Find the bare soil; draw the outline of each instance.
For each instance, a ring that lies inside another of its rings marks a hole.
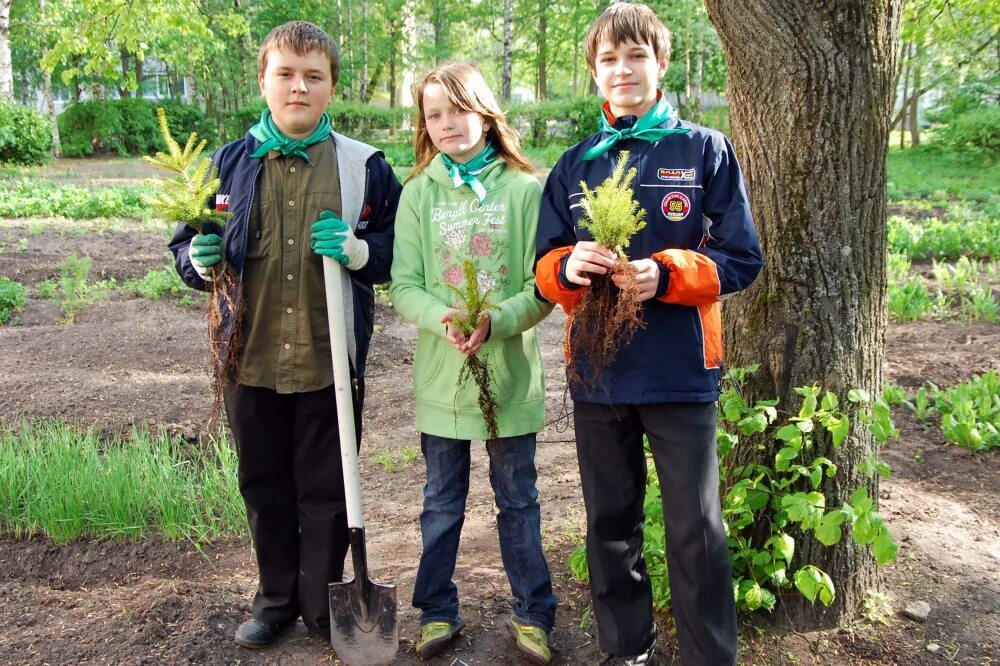
[[[271,649],[253,653],[232,643],[233,630],[247,616],[256,581],[252,552],[246,536],[199,547],[185,542],[87,542],[58,547],[46,538],[0,538],[0,664],[309,664],[337,662],[329,646],[308,636],[300,624]],[[921,425],[904,409],[894,412],[902,435],[884,451],[895,472],[882,486],[882,510],[902,547],[897,563],[884,569],[884,588],[893,603],[887,626],[862,623],[833,631],[800,633],[781,618],[741,618],[743,661],[749,664],[1000,664],[1000,504],[996,492],[1000,458],[946,445],[936,424]],[[0,426],[32,418],[53,418],[117,432],[137,422],[194,440],[204,433],[210,404],[204,312],[173,300],[149,301],[121,296],[86,307],[73,325],[60,324],[57,304],[38,298],[35,289],[17,323],[0,328]],[[381,304],[369,369],[361,467],[373,578],[398,584],[401,645],[396,664],[414,664],[419,615],[409,604],[420,548],[418,521],[424,472],[420,458],[390,473],[373,457],[416,445],[410,379],[416,330]],[[589,590],[568,575],[567,556],[582,539],[584,510],[579,490],[571,423],[566,417],[561,339],[564,320],[558,311],[540,326],[548,383],[547,426],[540,434],[537,460],[544,538],[561,607],[552,640],[556,664],[596,663],[601,657],[588,617]],[[500,562],[485,450],[474,446],[472,486],[457,573],[467,628],[460,639],[434,663],[506,664],[517,662],[502,626],[509,612],[509,590]],[[29,285],[55,276],[55,265],[71,253],[93,257],[92,279],[138,277],[164,264],[166,234],[140,230],[64,233],[22,220],[0,220],[0,273]],[[892,326],[888,332],[887,376],[912,390],[928,379],[945,387],[1000,365],[1000,325],[941,322]],[[670,619],[662,616],[660,646],[669,663],[679,663]],[[932,604],[925,624],[904,619],[897,611],[916,599]],[[27,250],[14,251],[25,237]]]

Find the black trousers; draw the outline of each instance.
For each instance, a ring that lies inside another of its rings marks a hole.
[[[661,489],[668,554],[669,582],[683,665],[727,666],[736,663],[737,630],[731,566],[721,512],[715,431],[717,406],[713,403],[626,405],[608,405],[576,402],[574,408],[577,451],[587,516],[587,549],[592,600],[601,648],[611,655],[640,654],[654,642],[651,587],[643,555],[643,506],[646,472],[642,435],[648,436]]]
[[[238,385],[224,396],[227,414],[239,454],[239,485],[246,507],[259,570],[259,584],[251,612],[256,619],[284,625],[301,617],[309,630],[323,637],[329,637],[328,583],[342,580],[349,539],[334,387],[306,393],[281,394],[269,389]],[[360,441],[360,418],[363,387],[361,383],[355,395],[355,426]]]

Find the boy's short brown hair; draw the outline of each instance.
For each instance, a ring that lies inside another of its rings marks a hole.
[[[636,4],[624,2],[618,2],[605,9],[591,25],[585,39],[585,55],[588,68],[593,72],[595,68],[597,52],[603,43],[609,42],[616,47],[622,43],[630,41],[651,46],[658,61],[665,60],[669,61],[671,48],[669,31],[654,11],[644,4]]]
[[[329,59],[333,85],[337,84],[340,70],[338,49],[329,35],[320,28],[311,23],[303,21],[290,21],[273,29],[262,42],[258,57],[258,74],[263,75],[266,70],[268,55],[273,50],[291,51],[298,55],[303,56],[312,51],[318,51],[326,55]]]

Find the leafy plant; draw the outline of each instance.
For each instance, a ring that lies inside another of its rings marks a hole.
[[[995,371],[991,371],[944,391],[938,392],[934,398],[935,405],[941,414],[941,428],[947,440],[974,451],[982,451],[1000,447],[1000,375]]]
[[[0,276],[0,325],[10,322],[19,311],[23,308],[26,298],[26,291],[22,284],[3,276]]]
[[[470,336],[479,324],[482,314],[491,307],[488,298],[493,292],[492,287],[480,292],[475,263],[470,259],[466,259],[463,263],[465,282],[462,289],[448,285],[457,298],[456,307],[465,313],[453,316],[452,324],[459,328],[465,336]],[[499,437],[497,415],[499,405],[492,389],[490,366],[476,354],[467,354],[459,374],[458,385],[463,387],[471,377],[478,389],[478,404],[483,414],[489,440],[495,440]]]
[[[39,296],[57,299],[63,316],[62,321],[69,324],[73,323],[78,313],[87,306],[99,300],[107,298],[109,292],[115,288],[115,281],[111,279],[90,283],[89,278],[92,262],[91,257],[71,255],[55,266],[59,272],[58,278],[53,284],[39,283]]]
[[[0,100],[0,163],[12,163],[24,165],[39,165],[49,160],[52,143],[49,122],[45,116],[31,108]]]
[[[4,197],[0,198],[0,217],[65,217],[75,219],[92,219],[106,217],[148,218],[150,213],[143,200],[143,195],[149,193],[149,188],[144,186],[113,186],[97,188],[82,187],[69,184],[60,184],[35,178],[26,178],[2,183],[6,191]],[[45,229],[40,224],[35,230],[29,228],[29,233],[35,234]]]
[[[388,473],[394,473],[413,462],[420,454],[420,449],[416,444],[399,449],[387,449],[372,456],[372,459],[376,462]]]
[[[839,469],[830,459],[813,453],[814,439],[821,431],[838,448],[848,437],[851,417],[842,409],[837,396],[816,386],[795,389],[802,401],[796,413],[779,414],[776,400],[764,400],[748,406],[740,395],[739,382],[757,367],[733,370],[726,376],[731,380],[720,398],[720,426],[717,431],[721,481],[725,492],[723,516],[726,525],[738,608],[747,611],[774,608],[780,593],[796,588],[809,602],[832,603],[836,588],[830,576],[811,563],[802,562],[793,570],[796,532],[811,532],[820,543],[829,546],[842,540],[845,529],[857,544],[870,547],[879,565],[892,562],[899,548],[878,513],[876,502],[864,487],[856,489],[840,507],[829,507],[822,491],[824,479],[836,477]],[[662,501],[654,467],[648,466],[645,502],[644,554],[653,589],[654,607],[663,608],[670,600]],[[872,399],[862,390],[849,391],[847,409],[868,425],[869,430],[880,443],[897,434],[887,405],[882,398]],[[763,450],[775,450],[773,462],[736,462],[733,454],[741,436],[763,436]],[[570,556],[570,569],[579,579],[586,570],[586,552],[580,547]],[[869,474],[889,472],[886,464],[873,458],[864,468]]]
[[[942,299],[932,296],[928,288],[926,280],[921,276],[915,276],[902,283],[890,283],[887,288],[889,314],[896,321],[905,323],[919,320],[942,305]]]
[[[615,263],[608,274],[590,276],[591,284],[586,286],[574,310],[569,340],[568,378],[570,383],[591,390],[609,362],[613,360],[620,346],[630,340],[636,329],[642,326],[641,305],[635,271],[624,251],[633,235],[645,227],[645,211],[636,200],[632,185],[637,173],[637,168],[626,169],[630,153],[624,150],[619,153],[616,165],[611,175],[592,191],[582,180],[584,218],[578,224],[590,233],[595,241],[617,255]],[[612,279],[612,274],[625,275],[625,286],[619,289]]]

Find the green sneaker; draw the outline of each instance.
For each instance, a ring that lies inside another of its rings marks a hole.
[[[533,663],[543,665],[548,664],[552,657],[548,642],[548,634],[542,629],[535,626],[521,623],[511,618],[506,625],[515,641],[518,651]]]
[[[417,655],[422,659],[427,659],[437,654],[447,647],[460,632],[465,625],[461,620],[455,623],[444,621],[434,621],[421,625],[420,638],[415,647]]]

